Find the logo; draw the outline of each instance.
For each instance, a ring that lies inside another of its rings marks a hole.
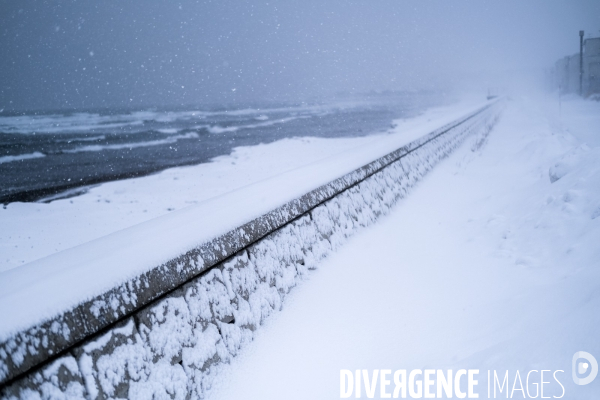
[[[589,353],[583,351],[579,351],[574,354],[572,361],[572,376],[575,384],[580,385],[586,385],[592,382],[596,377],[598,373],[598,365],[597,361],[594,356]],[[589,373],[586,377],[580,378],[579,376],[585,375],[588,371],[589,369]]]

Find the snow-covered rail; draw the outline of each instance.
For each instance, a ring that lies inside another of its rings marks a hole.
[[[13,332],[0,343],[0,398],[153,398],[178,398],[203,397],[219,369],[253,338],[254,332],[269,314],[280,308],[287,293],[324,257],[342,243],[359,228],[369,225],[386,212],[424,175],[439,161],[447,156],[471,134],[487,135],[499,117],[502,102],[494,102],[483,107],[343,176],[226,233],[184,251],[180,255],[129,279],[117,283],[109,290],[30,327]]]

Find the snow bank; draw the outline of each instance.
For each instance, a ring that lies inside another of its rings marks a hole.
[[[24,396],[33,389],[43,395],[58,390],[79,396],[85,391],[91,398],[118,397],[141,398],[157,397],[184,398],[189,394],[202,397],[221,367],[253,338],[254,332],[269,314],[280,308],[284,297],[324,256],[344,242],[356,229],[370,224],[393,205],[422,176],[473,132],[486,134],[497,118],[495,108],[487,108],[435,131],[307,194],[296,192],[320,171],[312,166],[279,177],[280,190],[265,198],[270,182],[263,182],[208,202],[201,207],[192,207],[114,234],[94,242],[6,272],[11,284],[1,283],[0,313],[8,317],[8,329],[4,328],[5,341],[2,346],[0,372],[4,377],[29,367],[58,349],[67,347],[110,323],[120,319],[172,289],[177,289],[128,318],[101,336],[87,341],[39,372],[30,375],[6,389],[5,394]],[[51,304],[40,310],[40,302],[32,300],[49,287],[64,288],[62,292],[52,292]],[[45,313],[53,319],[15,335],[14,331],[43,319]],[[385,150],[386,146],[378,142],[365,152],[371,155]],[[337,160],[337,164],[329,165],[337,174],[351,165]],[[23,313],[9,312],[8,304],[23,305]],[[248,204],[243,213],[231,212],[240,204]],[[197,275],[216,264],[208,273]],[[49,367],[58,373],[47,373]],[[148,266],[161,265],[148,271]],[[70,369],[77,362],[78,370]],[[66,312],[74,304],[80,305]]]

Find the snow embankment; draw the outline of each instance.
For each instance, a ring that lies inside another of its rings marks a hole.
[[[527,373],[533,370],[529,384],[530,396],[539,395],[540,370],[563,370],[557,375],[564,387],[564,398],[597,399],[600,394],[598,379],[586,386],[576,386],[571,378],[571,359],[578,350],[600,357],[600,296],[600,103],[573,99],[563,102],[560,114],[557,100],[520,98],[510,102],[501,120],[486,142],[471,138],[458,152],[441,164],[381,222],[351,239],[345,247],[325,260],[309,281],[289,296],[285,310],[268,321],[245,353],[232,362],[232,368],[221,377],[210,399],[243,398],[330,399],[340,397],[340,370],[410,369],[479,369],[479,398],[487,398],[487,370],[497,370],[500,377],[509,370],[509,385],[499,397],[524,398],[515,379],[518,369],[524,386]],[[561,396],[561,388],[547,371],[544,397]]]

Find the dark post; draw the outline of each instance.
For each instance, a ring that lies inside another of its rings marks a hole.
[[[579,92],[581,97],[583,94],[583,40],[584,32],[585,31],[581,30],[579,31],[580,41],[580,80],[580,88]]]

